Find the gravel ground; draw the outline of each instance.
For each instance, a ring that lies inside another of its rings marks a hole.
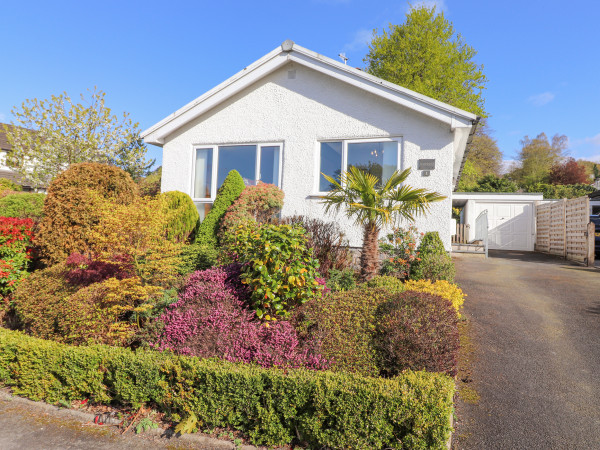
[[[472,381],[468,386],[478,393],[458,400],[453,449],[600,449],[600,270],[573,265],[554,257],[531,253],[507,252],[490,252],[490,259],[468,257],[456,258],[457,281],[468,295],[464,309],[468,322],[469,334],[474,347],[470,364]]]

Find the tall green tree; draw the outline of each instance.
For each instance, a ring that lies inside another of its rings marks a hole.
[[[13,107],[12,112],[14,118],[12,126],[5,126],[5,133],[13,150],[7,154],[6,165],[38,186],[47,185],[56,175],[73,163],[90,162],[111,163],[134,173],[147,170],[149,162],[144,157],[147,148],[139,142],[139,124],[133,122],[125,112],[119,117],[113,114],[105,104],[105,93],[95,88],[87,98],[81,93],[81,102],[75,103],[66,93],[43,100],[28,99],[19,107]]]
[[[483,176],[490,175],[500,175],[502,164],[503,156],[498,146],[497,142],[492,136],[493,131],[489,126],[486,119],[482,119],[478,124],[471,142],[468,147],[467,160],[471,162],[476,170]]]
[[[410,9],[403,24],[399,25],[390,24],[388,30],[383,30],[379,36],[376,29],[365,60],[366,70],[371,74],[438,100],[481,116],[485,116],[483,91],[487,79],[483,72],[483,65],[478,65],[473,60],[477,52],[464,42],[460,34],[455,33],[453,25],[444,16],[443,12],[438,13],[435,7],[418,6]]]
[[[401,172],[395,171],[383,185],[378,177],[352,166],[348,172],[342,173],[339,181],[324,174],[323,175],[332,186],[332,190],[326,195],[321,198],[327,212],[332,210],[343,213],[357,224],[363,227],[363,246],[361,256],[361,277],[365,282],[378,274],[379,266],[379,233],[383,227],[393,224],[402,219],[413,221],[416,215],[425,214],[429,209],[430,203],[446,199],[441,194],[423,189],[416,189],[403,184],[411,172],[409,168]]]
[[[522,186],[532,185],[538,183],[547,183],[549,179],[551,168],[561,161],[568,146],[568,138],[564,135],[555,134],[550,142],[545,133],[541,133],[532,139],[526,136],[520,141],[521,145],[521,149],[518,155],[519,166],[510,173],[510,177]]]

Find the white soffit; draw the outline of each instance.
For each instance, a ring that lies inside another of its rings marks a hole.
[[[141,137],[149,144],[162,145],[166,136],[228,99],[237,93],[291,61],[295,62],[401,105],[426,115],[449,125],[451,130],[458,128],[470,128],[476,119],[476,115],[451,106],[410,90],[386,81],[297,45],[290,41],[285,41],[282,45],[217,86],[141,133]]]

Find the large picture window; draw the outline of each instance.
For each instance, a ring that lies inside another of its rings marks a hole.
[[[352,167],[356,167],[378,177],[380,185],[389,179],[393,172],[399,168],[399,140],[387,139],[385,140],[345,140],[321,142],[319,150],[319,179],[318,192],[329,192],[333,186],[325,179],[324,174],[338,180],[342,172],[348,171]]]
[[[275,143],[259,144],[219,145],[196,146],[194,152],[192,195],[202,220],[209,211],[217,191],[231,170],[238,171],[247,185],[255,184],[259,181],[280,186],[281,170],[281,155],[282,145]]]

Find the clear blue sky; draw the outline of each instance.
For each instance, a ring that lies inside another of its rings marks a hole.
[[[65,91],[74,97],[95,85],[107,93],[107,105],[117,112],[126,111],[145,129],[278,46],[284,39],[291,39],[305,47],[331,57],[345,51],[352,66],[362,67],[372,29],[403,22],[408,2],[371,0],[239,1],[77,1],[33,2],[24,0],[3,4],[1,34],[4,42],[0,75],[0,121],[11,121],[11,108],[29,98],[45,98]],[[569,138],[571,157],[600,160],[600,37],[598,25],[600,2],[593,0],[572,1],[476,1],[442,0],[424,2],[438,5],[468,43],[478,51],[477,62],[482,63],[489,82],[485,94],[489,121],[506,159],[513,159],[524,135],[534,136],[541,132],[566,134]],[[160,160],[160,148],[152,147],[150,154]]]

